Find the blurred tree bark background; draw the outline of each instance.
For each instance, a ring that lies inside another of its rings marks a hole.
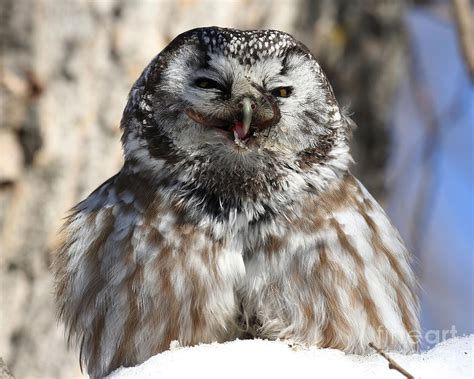
[[[400,78],[404,74],[406,49],[402,16],[406,5],[405,1],[365,0],[237,0],[233,1],[73,0],[1,0],[0,5],[1,60],[0,65],[0,160],[0,354],[17,378],[81,378],[76,350],[66,350],[62,327],[57,326],[52,295],[53,283],[48,268],[56,234],[67,211],[121,167],[119,122],[129,88],[151,58],[179,33],[196,26],[215,25],[246,29],[271,28],[287,31],[308,45],[320,62],[334,88],[337,97],[358,125],[354,140],[353,152],[357,164],[353,170],[381,201],[384,195],[384,174],[389,134],[387,128],[393,96]]]

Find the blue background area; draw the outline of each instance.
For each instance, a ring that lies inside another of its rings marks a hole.
[[[393,142],[387,178],[390,192],[387,203],[388,211],[408,245],[417,256],[417,263],[422,289],[420,293],[422,304],[422,325],[424,330],[449,330],[454,324],[458,335],[474,333],[474,257],[473,253],[474,233],[474,88],[464,63],[458,43],[455,25],[448,20],[434,14],[427,10],[415,9],[408,14],[406,20],[410,41],[410,75],[401,85],[393,110]],[[431,341],[423,341],[423,348],[429,347]]]

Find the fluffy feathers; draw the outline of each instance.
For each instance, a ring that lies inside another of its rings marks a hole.
[[[58,308],[72,340],[81,344],[81,358],[92,378],[102,377],[117,367],[135,365],[168,348],[171,341],[178,340],[181,345],[230,340],[239,337],[284,338],[301,344],[338,348],[349,352],[366,353],[370,340],[383,348],[407,351],[415,349],[418,328],[416,286],[406,247],[380,207],[348,170],[351,159],[348,146],[352,123],[341,113],[325,75],[306,48],[287,34],[276,31],[243,31],[204,27],[181,34],[151,62],[132,89],[122,120],[125,161],[123,169],[75,207],[62,232],[62,242],[54,262]],[[235,143],[228,126],[242,119],[240,104],[245,97],[253,104],[253,118],[248,139]],[[291,88],[290,96],[283,98],[272,96],[279,87]],[[212,84],[206,90],[195,85],[198,78],[205,78]]]

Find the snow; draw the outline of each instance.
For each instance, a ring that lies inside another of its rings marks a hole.
[[[162,379],[197,378],[215,379],[270,378],[275,379],[332,377],[369,378],[390,378],[399,379],[404,378],[399,372],[388,368],[388,362],[378,354],[363,356],[346,354],[338,350],[312,348],[308,349],[296,346],[290,347],[287,343],[280,341],[254,340],[238,340],[221,344],[205,344],[193,347],[180,347],[173,343],[170,350],[157,355],[137,367],[117,369],[107,379],[156,378]],[[390,357],[406,370],[417,378],[474,378],[474,334],[468,337],[456,337],[440,343],[428,352],[419,354],[405,355],[397,353],[389,353]]]

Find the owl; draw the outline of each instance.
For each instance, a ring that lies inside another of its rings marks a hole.
[[[309,49],[288,34],[273,30],[240,30],[212,27],[189,30],[175,38],[145,69],[131,90],[121,121],[124,167],[73,209],[64,226],[53,263],[59,317],[64,323],[71,342],[80,344],[80,358],[91,378],[101,378],[120,366],[134,366],[169,348],[173,340],[184,346],[246,338],[281,339],[305,346],[340,349],[346,352],[361,354],[369,353],[369,341],[385,349],[407,352],[417,349],[418,311],[415,276],[410,266],[410,256],[399,235],[377,202],[348,170],[352,160],[349,149],[352,122],[340,109],[327,79]]]

